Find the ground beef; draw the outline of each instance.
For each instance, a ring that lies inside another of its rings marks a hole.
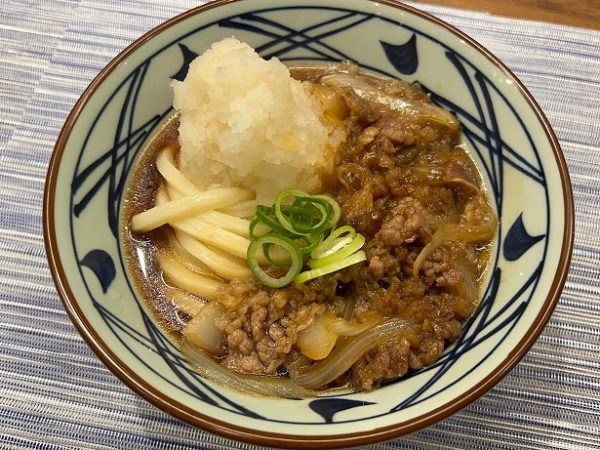
[[[481,276],[487,260],[485,245],[459,241],[443,242],[422,263],[415,274],[413,269],[420,254],[443,224],[481,224],[490,216],[490,210],[474,166],[459,144],[459,130],[449,128],[440,123],[385,109],[345,88],[340,91],[351,113],[346,119],[346,145],[337,153],[335,170],[323,175],[323,187],[342,207],[341,224],[349,224],[366,237],[365,262],[306,284],[273,290],[252,282],[232,281],[218,299],[228,311],[218,324],[226,334],[227,353],[222,363],[236,371],[262,375],[285,374],[300,362],[309,366],[314,363],[302,355],[297,345],[299,333],[309,329],[317,317],[328,311],[350,323],[360,323],[374,316],[407,318],[412,325],[359,357],[355,364],[333,384],[347,383],[356,390],[372,390],[385,381],[436,362],[447,346],[460,336],[463,323],[477,305],[476,282]],[[395,95],[404,100],[430,102],[429,97],[419,88],[406,83],[371,80],[387,95]],[[319,80],[319,75],[313,71],[306,79]]]
[[[363,357],[354,365],[352,373],[352,385],[356,388],[362,390],[369,390],[373,388],[377,380],[382,380],[404,375],[409,370],[409,362],[411,358],[411,345],[407,339],[403,336],[399,335],[373,350]]]
[[[479,264],[477,269],[465,271],[464,267],[473,267],[478,264],[473,245],[466,243],[452,243],[439,246],[421,266],[418,279],[413,277],[413,265],[420,252],[431,240],[437,228],[443,223],[460,221],[472,214],[471,222],[478,222],[477,210],[483,215],[490,208],[478,202],[479,208],[470,211],[473,197],[485,198],[479,187],[479,176],[467,155],[458,145],[458,135],[442,126],[410,120],[405,116],[378,116],[375,121],[372,109],[364,108],[355,99],[350,108],[358,108],[359,120],[351,122],[348,132],[350,145],[340,155],[339,168],[360,167],[360,183],[346,183],[328,179],[327,184],[344,212],[343,219],[368,237],[366,248],[367,260],[362,269],[354,271],[355,319],[378,310],[381,314],[415,318],[419,323],[409,336],[405,333],[369,351],[351,369],[351,384],[356,389],[372,389],[387,379],[405,374],[408,370],[420,368],[437,360],[447,346],[460,335],[465,309],[464,290],[465,276],[472,280],[480,277],[483,266]]]
[[[379,129],[381,134],[395,143],[402,144],[406,146],[410,146],[415,144],[415,139],[416,131],[418,131],[418,125],[414,123],[402,118],[387,117],[377,121],[374,125],[375,128]]]
[[[288,355],[296,342],[298,333],[309,327],[313,321],[315,316],[324,312],[327,304],[333,302],[336,296],[337,280],[332,278],[320,280],[309,286],[290,287],[276,290],[270,290],[255,282],[232,281],[220,295],[219,300],[227,308],[227,312],[217,323],[226,333],[227,352],[222,364],[236,371],[254,374],[275,374],[285,365]]]
[[[383,223],[375,238],[379,240],[387,247],[395,247],[412,243],[418,239],[427,242],[430,238],[432,233],[430,228],[427,224],[422,210],[409,206],[398,210]]]

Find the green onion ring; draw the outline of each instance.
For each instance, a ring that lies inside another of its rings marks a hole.
[[[301,271],[303,262],[302,255],[294,242],[290,239],[284,236],[277,236],[272,234],[268,234],[250,242],[248,249],[247,256],[249,267],[256,279],[264,285],[273,288],[279,288],[285,286],[293,281],[294,277]],[[266,273],[259,264],[256,257],[256,252],[263,249],[266,244],[275,244],[288,251],[290,255],[291,263],[286,275],[280,278],[275,278]]]
[[[263,205],[258,205],[256,211],[255,218],[270,228],[275,232],[286,235],[289,232],[283,227],[281,225],[275,216],[272,207],[268,207]]]
[[[343,259],[322,267],[317,268],[305,271],[300,273],[293,278],[293,281],[300,284],[315,278],[334,272],[363,261],[367,259],[365,252],[361,250]]]
[[[317,232],[324,231],[329,226],[330,218],[326,208],[319,202],[311,202],[312,196],[302,191],[295,189],[284,189],[278,196],[273,206],[274,212],[281,226],[290,232],[301,235],[313,234]],[[302,211],[302,219],[312,217],[310,208],[316,208],[320,215],[316,224],[305,227],[300,227],[298,217],[292,222],[284,213],[285,206],[282,202],[290,196],[295,196],[296,200],[291,208],[297,207],[294,212],[298,213]],[[300,206],[303,208],[298,208]]]
[[[356,232],[354,228],[348,225],[344,225],[332,231],[332,233],[320,244],[311,252],[311,258],[318,259],[327,256],[333,252],[333,251],[337,251],[338,244],[342,242],[346,242],[350,243],[356,237]],[[347,240],[339,237],[344,234],[348,234],[350,239],[351,240]],[[336,247],[336,250],[331,250]]]
[[[341,216],[341,209],[334,199],[325,195],[310,195],[298,189],[285,189],[278,194],[273,206],[259,205],[249,227],[251,242],[247,252],[248,264],[256,279],[266,286],[274,288],[282,287],[294,281],[301,283],[359,262],[367,258],[360,249],[366,240],[350,226],[335,227]],[[257,251],[261,251],[271,266],[288,268],[285,276],[278,278],[272,277],[257,263]],[[276,262],[270,254],[273,245],[277,245],[289,253],[290,261]],[[259,224],[264,225],[269,231],[258,236],[255,229]],[[301,271],[306,261],[311,270]],[[293,201],[288,201],[289,197],[294,197]]]
[[[315,269],[321,267],[323,267],[341,260],[350,256],[362,248],[365,242],[365,237],[361,234],[357,234],[350,242],[337,250],[320,258],[309,260],[308,264],[311,269]]]
[[[320,201],[328,205],[331,209],[330,227],[334,229],[341,216],[341,209],[338,203],[332,198],[326,195],[315,195],[310,198],[314,201]]]
[[[278,267],[289,267],[293,264],[291,260],[289,260],[278,262],[272,259],[269,249],[273,244],[270,243],[266,243],[262,245],[263,254],[268,262],[272,265]]]

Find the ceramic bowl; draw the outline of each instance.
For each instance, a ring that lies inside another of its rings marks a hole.
[[[67,311],[83,338],[117,377],[157,407],[184,421],[233,439],[275,447],[349,447],[389,439],[421,429],[451,415],[482,395],[510,371],[537,339],[557,303],[568,270],[573,238],[573,200],[566,166],[558,142],[540,108],[518,79],[492,54],[458,30],[418,10],[387,0],[243,0],[212,2],[175,17],[138,39],[120,54],[95,79],[76,104],[59,136],[49,169],[45,192],[44,221],[47,253],[56,285]],[[480,305],[466,325],[462,337],[434,364],[368,393],[349,393],[298,400],[249,396],[203,379],[190,368],[178,350],[147,313],[125,270],[119,242],[119,226],[123,191],[137,156],[172,111],[171,79],[182,79],[192,58],[218,40],[233,35],[251,45],[264,57],[277,57],[289,65],[352,61],[374,74],[420,82],[437,103],[453,111],[463,123],[463,139],[481,171],[500,222]]]

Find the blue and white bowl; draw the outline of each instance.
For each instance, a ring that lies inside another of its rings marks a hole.
[[[81,335],[115,375],[154,405],[185,421],[230,438],[276,447],[349,447],[389,439],[420,429],[448,416],[475,400],[502,378],[530,348],[548,320],[558,299],[568,271],[573,235],[573,201],[566,165],[556,138],[537,104],[516,77],[496,58],[470,38],[436,18],[389,0],[222,0],[186,12],[144,35],[113,60],[95,79],[73,109],[61,133],[50,164],[45,193],[44,219],[47,253],[60,297]],[[171,79],[183,79],[190,61],[216,41],[232,35],[252,45],[264,58],[275,56],[289,65],[352,61],[371,73],[420,82],[437,103],[453,111],[462,120],[464,141],[480,169],[501,223],[479,308],[466,325],[463,336],[434,364],[369,393],[350,393],[298,400],[249,396],[208,381],[192,370],[173,343],[151,318],[128,277],[120,249],[119,227],[124,187],[140,152],[172,111]]]

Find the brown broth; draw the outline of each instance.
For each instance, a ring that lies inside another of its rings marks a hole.
[[[159,251],[165,250],[166,244],[165,226],[143,235],[132,232],[129,224],[133,216],[154,206],[156,192],[161,182],[161,177],[155,165],[156,158],[161,149],[170,144],[177,143],[179,122],[174,114],[150,141],[148,145],[143,151],[135,165],[132,177],[126,189],[121,226],[121,238],[127,269],[130,275],[130,279],[145,305],[159,325],[173,337],[178,339],[180,331],[185,324],[186,320],[167,297],[166,292],[168,286],[163,277],[156,256]]]

